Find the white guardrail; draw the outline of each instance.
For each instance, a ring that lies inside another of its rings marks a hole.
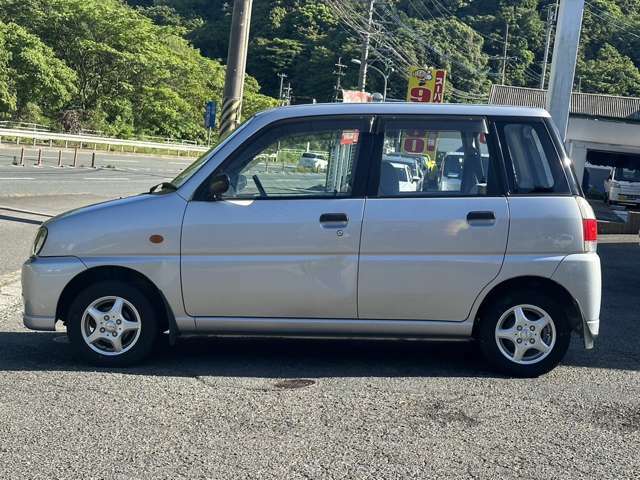
[[[179,143],[159,142],[131,139],[123,139],[85,134],[78,135],[74,134],[59,133],[33,129],[33,130],[9,128],[4,128],[0,127],[0,137],[11,137],[45,141],[58,141],[73,142],[81,144],[97,144],[111,146],[125,146],[139,148],[147,148],[165,150],[189,152],[206,152],[210,147],[203,145],[196,145],[188,143]]]

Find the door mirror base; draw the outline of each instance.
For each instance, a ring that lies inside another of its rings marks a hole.
[[[221,195],[225,193],[229,190],[230,184],[230,177],[226,174],[219,174],[214,176],[211,180],[209,185],[209,189],[210,197],[215,200],[220,199]]]

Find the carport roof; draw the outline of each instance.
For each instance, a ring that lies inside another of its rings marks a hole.
[[[608,118],[636,122],[640,122],[640,98],[573,92],[571,100],[570,114],[596,118]],[[545,108],[546,90],[534,88],[528,88],[500,85],[493,85],[491,91],[489,99],[489,104],[502,105]]]

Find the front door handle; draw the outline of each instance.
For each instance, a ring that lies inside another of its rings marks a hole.
[[[321,215],[319,220],[322,226],[326,228],[341,228],[345,227],[348,223],[348,216],[344,213],[325,213]]]
[[[496,218],[494,211],[473,211],[468,213],[466,218],[469,223],[474,222],[494,222]]]

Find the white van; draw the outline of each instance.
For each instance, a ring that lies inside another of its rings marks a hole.
[[[608,204],[613,204],[622,203],[627,204],[640,205],[640,169],[634,169],[618,167],[612,169],[608,178],[605,182],[605,199]]]

